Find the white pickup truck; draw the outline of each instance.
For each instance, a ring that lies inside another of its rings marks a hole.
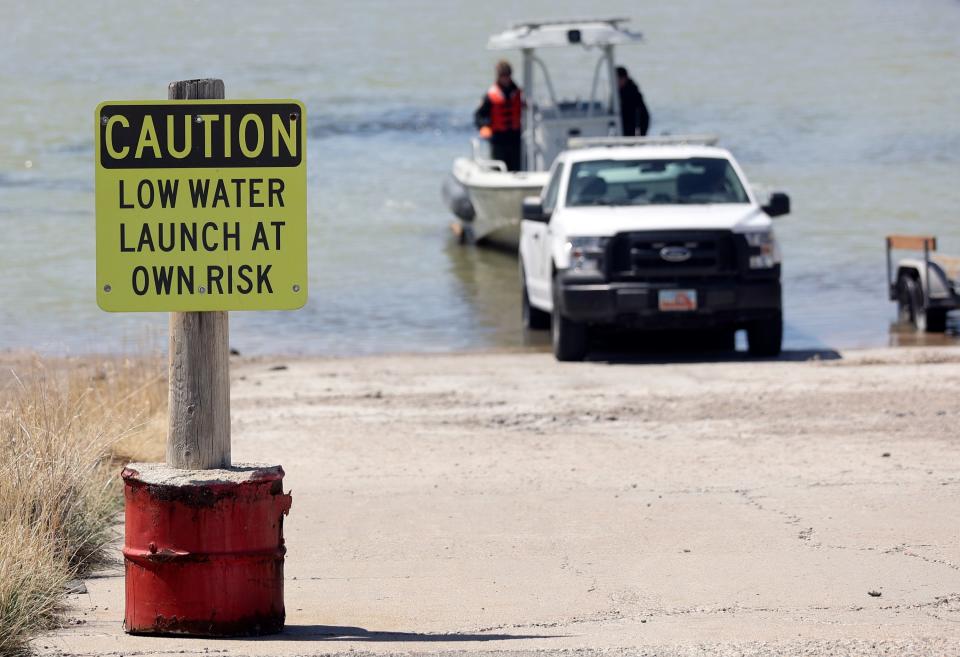
[[[552,330],[554,355],[560,360],[582,360],[587,352],[590,327],[607,325],[659,330],[711,330],[719,338],[715,343],[733,349],[736,330],[746,329],[749,352],[758,356],[774,356],[780,352],[783,332],[780,272],[781,254],[771,226],[771,217],[790,213],[789,196],[776,191],[762,207],[733,156],[709,138],[674,137],[670,138],[615,138],[571,140],[571,147],[557,157],[541,196],[524,199],[520,243],[520,261],[524,328]]]

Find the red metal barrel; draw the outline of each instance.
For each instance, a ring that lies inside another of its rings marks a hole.
[[[122,471],[125,488],[125,542],[124,549],[126,584],[125,630],[134,634],[183,634],[199,636],[250,636],[280,632],[284,624],[283,567],[285,550],[282,532],[283,516],[289,512],[292,498],[282,492],[282,467],[237,467],[226,470],[180,471],[158,464],[132,464]]]

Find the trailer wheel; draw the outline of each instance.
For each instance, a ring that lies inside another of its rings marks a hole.
[[[897,298],[898,320],[901,325],[912,325],[916,328],[914,294],[917,287],[915,280],[907,276],[901,276],[898,281],[897,288]]]
[[[942,333],[946,331],[947,311],[942,309],[928,309],[926,312],[926,331],[929,332]]]
[[[917,331],[934,333],[946,331],[946,310],[937,308],[927,309],[924,302],[924,297],[919,280],[911,276],[903,276],[899,279],[898,290],[898,317],[901,322],[912,324]]]

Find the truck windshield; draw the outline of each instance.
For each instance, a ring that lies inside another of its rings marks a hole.
[[[594,160],[574,163],[571,170],[566,199],[566,206],[613,205],[617,206],[632,205],[745,203],[749,201],[740,179],[728,160],[721,158],[688,158],[681,159],[619,160]]]

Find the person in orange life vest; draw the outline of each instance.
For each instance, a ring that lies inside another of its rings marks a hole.
[[[515,84],[511,77],[512,71],[510,64],[504,59],[495,64],[496,81],[486,93],[480,106],[475,113],[475,123],[480,132],[480,137],[490,139],[492,159],[504,161],[509,171],[518,171],[521,167],[521,120],[523,104],[521,89]]]

